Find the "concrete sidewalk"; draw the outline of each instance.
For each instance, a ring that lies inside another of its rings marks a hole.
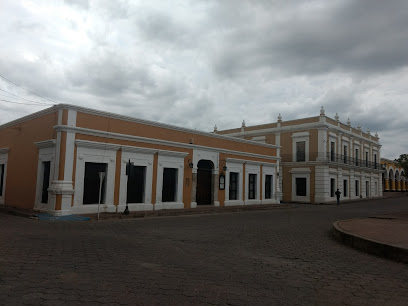
[[[336,239],[348,245],[363,251],[381,256],[401,262],[408,263],[408,211],[407,213],[391,214],[337,221],[333,223],[333,232]]]

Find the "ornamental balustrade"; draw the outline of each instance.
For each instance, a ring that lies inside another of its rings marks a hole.
[[[328,152],[310,152],[308,161],[318,161],[331,163],[342,164],[358,167],[364,168],[377,169],[381,170],[382,168],[378,162],[374,161],[370,161],[356,158],[345,155]],[[306,162],[306,156],[302,154],[298,154],[294,156],[291,154],[281,154],[281,162]]]

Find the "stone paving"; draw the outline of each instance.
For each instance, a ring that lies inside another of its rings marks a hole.
[[[336,304],[355,305],[408,305],[408,265],[367,254],[344,245],[334,240],[331,234],[332,223],[337,220],[381,214],[407,212],[406,198],[387,199],[349,203],[338,206],[297,205],[284,209],[218,214],[84,222],[57,222],[37,221],[0,213],[0,304],[9,305],[27,304],[58,305],[99,305],[103,304],[120,305],[130,304],[135,305],[272,305]]]

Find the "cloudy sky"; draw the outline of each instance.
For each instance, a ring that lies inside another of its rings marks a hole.
[[[215,123],[219,129],[239,127],[244,118],[247,125],[275,122],[280,112],[285,120],[318,115],[321,105],[325,107],[327,116],[334,117],[337,112],[344,123],[349,117],[353,126],[360,125],[380,134],[383,156],[392,159],[408,151],[408,5],[406,1],[383,0],[281,1],[268,0],[250,1],[227,0],[217,1],[167,1],[163,0],[135,1],[88,0],[38,1],[1,0],[0,5],[0,124],[45,108],[54,102],[73,104],[211,132]],[[23,87],[18,87],[3,78]]]

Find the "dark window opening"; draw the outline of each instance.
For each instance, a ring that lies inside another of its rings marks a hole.
[[[6,165],[2,164],[0,166],[0,196],[3,196],[3,190],[4,178],[4,174],[5,166]]]
[[[355,196],[359,196],[359,182],[357,179],[355,182]]]
[[[366,167],[368,167],[368,152],[365,152],[365,157]]]
[[[174,168],[164,168],[163,171],[163,177],[162,198],[162,202],[174,202],[176,201],[177,189],[177,183],[178,169]]]
[[[271,199],[272,197],[272,175],[265,175],[265,199]]]
[[[335,161],[335,142],[331,142],[331,161]]]
[[[366,181],[366,195],[367,199],[369,196],[369,192],[370,186],[369,185],[369,181]]]
[[[306,178],[296,178],[296,195],[299,196],[306,196]]]
[[[331,180],[330,178],[331,194],[330,196],[333,197],[335,196],[335,179],[332,178]]]
[[[230,176],[229,195],[229,199],[232,200],[238,200],[238,176],[239,174],[234,172],[230,172]]]
[[[377,154],[374,154],[374,168],[377,169]]]
[[[145,181],[146,167],[144,166],[133,166],[131,169],[130,173],[128,174],[127,189],[127,203],[144,203],[145,195]]]
[[[359,162],[358,164],[359,157],[359,153],[358,149],[355,149],[355,165],[358,166]]]
[[[248,199],[255,199],[256,197],[256,183],[257,175],[255,174],[249,174],[249,192]]]
[[[296,161],[299,162],[305,161],[305,141],[301,141],[303,142],[296,142]]]
[[[98,163],[86,162],[85,165],[84,188],[83,200],[83,204],[98,204],[99,200],[99,191],[100,183],[99,172],[107,172],[107,163]],[[100,203],[105,204],[106,182],[106,174],[102,183],[101,196]]]
[[[347,163],[347,146],[344,146],[343,150],[344,152],[343,151],[344,157],[344,163]]]
[[[346,197],[347,197],[348,187],[348,182],[349,181],[345,180],[343,182],[343,196]]]
[[[41,203],[48,203],[48,191],[50,176],[50,166],[51,162],[49,161],[45,161],[47,162],[42,162],[43,177],[42,186],[42,192]]]

